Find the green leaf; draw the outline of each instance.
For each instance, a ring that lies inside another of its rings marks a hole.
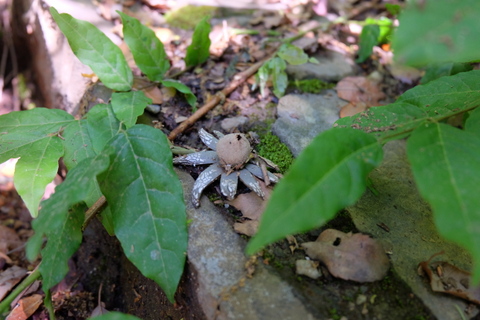
[[[371,108],[366,112],[350,117],[342,118],[335,123],[337,127],[350,127],[370,133],[384,141],[391,139],[398,139],[406,136],[426,121],[438,121],[460,113],[474,109],[480,104],[480,71],[475,70],[437,79],[425,85],[418,86],[404,93],[395,103],[385,106]]]
[[[400,64],[407,64],[413,66],[423,66],[431,63],[452,61],[457,62],[468,62],[478,60],[480,56],[480,43],[478,39],[478,31],[480,27],[480,20],[478,16],[480,9],[480,2],[476,0],[437,0],[435,1],[425,1],[409,2],[407,7],[399,17],[400,25],[392,40],[392,48],[395,53],[395,57]]]
[[[299,65],[308,62],[309,58],[307,54],[300,48],[294,45],[290,44],[283,44],[280,48],[278,52],[278,56],[283,59],[290,64],[295,65]]]
[[[286,67],[286,64],[284,60],[278,57],[276,57],[267,62],[271,72],[272,81],[274,89],[273,92],[278,98],[283,96],[288,85],[288,79],[287,75],[285,71]]]
[[[480,136],[480,108],[477,108],[470,113],[468,118],[465,123],[465,130],[472,133],[477,134],[475,135]]]
[[[95,136],[91,137],[89,134],[86,120],[78,120],[74,121],[67,126],[63,132],[63,136],[65,140],[65,149],[64,162],[68,170],[70,170],[75,167],[78,163],[87,158],[95,156],[97,154],[94,150],[92,141],[95,140]]]
[[[448,62],[446,63],[440,63],[429,65],[426,70],[425,73],[420,82],[424,84],[444,76],[448,76],[463,72],[469,71],[473,69],[472,65],[468,63],[456,63]]]
[[[178,178],[173,170],[172,156],[167,138],[161,131],[145,125],[136,125],[114,138],[110,144],[113,149],[110,168],[100,176],[101,188],[111,208],[114,221],[115,232],[129,260],[147,277],[155,281],[165,292],[170,301],[173,301],[174,294],[184,267],[187,244],[186,218],[182,187]]]
[[[189,87],[178,81],[172,80],[164,80],[160,82],[162,83],[162,85],[166,87],[172,87],[184,94],[186,99],[190,106],[194,108],[196,107],[196,100],[197,100],[195,96],[191,91]]]
[[[360,36],[358,57],[356,60],[357,63],[361,63],[368,59],[372,53],[373,47],[378,43],[378,39],[380,35],[380,27],[375,24],[371,24],[363,27],[362,31]]]
[[[116,117],[111,106],[106,104],[98,104],[91,109],[84,117],[87,122],[87,126],[90,137],[95,137],[95,139],[92,139],[92,147],[96,154],[100,153],[104,148],[107,143],[111,138],[117,134],[120,128],[120,123]]]
[[[118,312],[108,312],[108,313],[98,316],[91,318],[88,319],[103,320],[142,320],[132,315],[122,313]]]
[[[208,59],[210,54],[209,52],[211,41],[209,35],[211,28],[210,24],[208,21],[209,17],[205,17],[195,28],[192,38],[192,42],[190,46],[187,47],[187,51],[185,61],[187,67],[199,65],[203,63]]]
[[[386,10],[391,14],[395,16],[399,14],[401,11],[401,6],[396,4],[392,4],[386,3],[385,6]]]
[[[285,176],[278,184],[274,190],[266,209],[261,219],[258,232],[247,246],[247,253],[252,254],[266,245],[287,235],[305,231],[322,225],[334,216],[338,210],[354,203],[362,194],[366,187],[366,179],[369,172],[381,162],[383,153],[381,146],[373,137],[360,131],[347,128],[325,131],[314,139],[310,145],[299,155]]]
[[[73,122],[74,118],[63,110],[38,108],[26,111],[13,112],[0,116],[0,164],[12,158],[21,157],[16,166],[15,179],[15,187],[24,201],[32,216],[36,217],[38,213],[38,206],[47,184],[53,180],[57,172],[58,160],[63,154],[63,141],[59,136],[64,127]]]
[[[66,37],[72,50],[81,62],[89,66],[106,86],[114,90],[123,91],[127,91],[131,89],[133,82],[133,75],[119,47],[114,44],[110,39],[92,24],[86,21],[79,20],[74,18],[68,14],[59,14],[55,8],[50,7],[50,12],[61,30]]]
[[[142,115],[147,105],[152,103],[151,99],[146,97],[143,91],[130,91],[132,92],[114,93],[112,94],[111,103],[114,112],[118,120],[124,122],[127,128],[132,127],[136,123],[138,116]]]
[[[48,290],[63,279],[68,271],[68,260],[78,248],[82,239],[81,227],[84,220],[85,206],[78,206],[69,211],[71,207],[80,203],[84,200],[90,191],[95,186],[97,174],[107,169],[109,164],[109,159],[108,155],[101,154],[93,158],[88,158],[81,162],[68,173],[65,181],[56,188],[56,192],[48,199],[42,203],[42,208],[39,215],[32,223],[35,234],[29,241],[27,245],[27,255],[30,260],[35,259],[42,244],[44,235],[48,238],[47,244],[42,251],[42,263],[40,269],[43,280],[43,289]]]
[[[267,82],[269,78],[270,74],[270,70],[268,64],[268,62],[265,62],[259,69],[256,75],[256,83],[258,84],[262,98],[263,97],[265,96],[264,92],[266,87],[267,87]]]
[[[478,230],[480,223],[480,216],[478,212],[480,205],[480,198],[476,191],[480,182],[480,175],[476,174],[480,171],[480,136],[440,123],[429,123],[420,127],[413,132],[407,143],[407,155],[412,167],[412,171],[420,193],[432,206],[436,226],[443,237],[464,247],[472,254],[474,262],[474,282],[478,283],[480,279],[480,234]]]
[[[143,73],[152,81],[161,81],[166,71],[170,68],[170,64],[162,43],[151,29],[141,24],[138,20],[127,15],[119,11],[117,11],[121,16],[123,24],[123,32],[125,41],[130,49],[134,58],[136,64]]]

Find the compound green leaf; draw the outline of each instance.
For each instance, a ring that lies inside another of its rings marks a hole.
[[[115,93],[112,94],[111,103],[114,112],[118,120],[124,122],[125,126],[128,128],[132,127],[136,122],[138,117],[143,113],[147,105],[152,103],[152,100],[150,98],[146,97],[143,91],[129,91],[131,92]]]
[[[43,242],[43,237],[47,236],[47,244],[42,251],[42,263],[40,269],[43,279],[43,289],[47,290],[62,280],[68,271],[68,260],[81,243],[82,237],[81,227],[84,220],[84,205],[75,206],[85,199],[97,182],[96,176],[108,168],[109,162],[109,155],[101,154],[95,157],[83,160],[67,174],[65,181],[56,188],[56,192],[48,199],[42,203],[42,208],[39,215],[32,223],[35,234],[29,241],[27,245],[27,255],[30,260],[35,259]]]
[[[480,279],[480,213],[478,209],[480,205],[480,198],[477,191],[480,181],[480,137],[472,133],[458,129],[442,123],[428,123],[417,128],[412,134],[407,143],[407,155],[412,167],[412,171],[420,193],[432,206],[435,222],[440,234],[446,238],[464,247],[472,254],[474,261],[474,282],[478,283]]]
[[[78,164],[82,160],[96,155],[96,153],[93,149],[92,137],[89,134],[86,120],[78,120],[71,123],[64,129],[63,133],[65,148],[64,162],[68,170],[70,170]],[[95,140],[94,136],[93,140]]]
[[[400,25],[392,40],[392,45],[395,57],[400,63],[415,66],[422,66],[436,62],[446,62],[450,61],[461,62],[475,61],[479,59],[480,45],[478,38],[478,31],[480,27],[480,21],[477,16],[480,11],[480,2],[476,0],[437,0],[435,1],[411,1],[399,17]]]
[[[210,54],[209,51],[211,43],[209,36],[210,30],[211,32],[211,27],[207,17],[205,17],[195,28],[192,38],[192,42],[191,45],[187,47],[187,51],[185,61],[187,67],[199,65],[203,63],[208,59]]]
[[[184,94],[186,99],[190,106],[194,108],[196,107],[196,99],[195,95],[191,92],[190,88],[188,87],[184,84],[178,81],[172,80],[165,80],[161,81],[162,85],[166,87],[172,87]]]
[[[87,123],[88,132],[91,137],[95,137],[95,139],[92,139],[92,145],[93,149],[97,154],[101,152],[104,148],[107,143],[111,138],[117,134],[120,129],[120,123],[116,117],[110,104],[98,104],[91,109],[84,117]]]
[[[36,218],[38,211],[38,206],[47,184],[53,180],[57,172],[58,160],[63,154],[63,140],[59,137],[63,128],[75,120],[71,115],[62,110],[37,108],[27,111],[13,112],[0,116],[0,163],[12,158],[20,158],[16,165],[15,184],[17,190],[24,201],[32,216]]]
[[[166,71],[170,68],[170,64],[162,43],[151,29],[141,24],[138,20],[127,15],[119,11],[117,11],[121,16],[123,24],[123,32],[125,41],[130,49],[134,58],[136,64],[143,73],[152,81],[161,81]]]
[[[247,253],[252,254],[268,244],[282,238],[287,235],[306,231],[322,225],[334,216],[338,210],[354,203],[362,194],[366,187],[366,179],[369,172],[381,163],[383,153],[382,148],[375,138],[363,132],[347,128],[342,129],[328,130],[316,137],[294,162],[285,176],[278,184],[274,190],[266,209],[261,219],[258,232],[247,246]]]
[[[133,82],[133,75],[119,47],[114,44],[110,39],[91,23],[73,18],[68,14],[59,14],[55,8],[50,7],[50,11],[52,15],[62,32],[66,37],[72,50],[82,63],[90,67],[104,84],[109,88],[120,91],[127,91],[131,89]]]
[[[142,320],[132,315],[122,313],[118,312],[108,312],[108,313],[98,316],[91,318],[88,319],[101,320]]]
[[[376,24],[371,24],[363,27],[362,31],[360,35],[358,58],[356,60],[357,63],[361,63],[368,59],[372,53],[374,45],[377,45],[380,34],[380,27]]]
[[[308,56],[302,49],[294,45],[290,44],[283,44],[280,48],[278,52],[278,56],[286,61],[290,64],[295,65],[299,65],[308,62],[309,57]]]
[[[161,131],[145,125],[137,125],[119,134],[109,143],[113,149],[110,156],[112,166],[100,176],[101,189],[107,200],[112,212],[115,233],[120,241],[127,257],[145,276],[155,281],[165,292],[171,302],[184,267],[187,242],[186,218],[182,187],[178,178],[173,170],[172,156],[167,138]]]
[[[438,121],[460,113],[474,109],[480,104],[480,71],[476,70],[457,74],[453,76],[439,78],[424,85],[418,86],[404,93],[395,103],[385,106],[371,108],[367,111],[351,117],[342,118],[336,122],[336,127],[350,127],[363,130],[384,141],[405,137],[426,121]]]

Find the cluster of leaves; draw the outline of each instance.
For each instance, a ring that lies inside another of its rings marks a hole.
[[[182,186],[173,169],[170,142],[161,131],[145,125],[135,125],[137,118],[151,101],[140,91],[133,91],[133,75],[120,49],[92,24],[74,18],[67,14],[59,14],[53,7],[50,12],[67,39],[75,55],[92,69],[106,87],[114,90],[110,103],[95,105],[80,121],[62,110],[38,108],[27,111],[13,112],[0,117],[0,162],[19,157],[15,174],[15,185],[35,220],[32,224],[36,234],[28,241],[27,256],[33,261],[41,251],[42,261],[39,269],[43,279],[43,288],[46,293],[65,276],[68,270],[67,261],[78,248],[82,240],[82,230],[85,220],[85,210],[104,196],[109,204],[102,213],[102,223],[108,231],[119,239],[126,255],[145,276],[157,282],[172,302],[186,260],[187,236],[186,217]],[[187,101],[194,107],[196,98],[184,84],[163,78],[171,66],[162,44],[151,30],[137,20],[119,12],[123,22],[123,35],[137,65],[150,81],[174,88],[186,94]],[[196,28],[187,59],[187,65],[201,64],[208,58],[210,25],[205,18]],[[65,181],[56,188],[56,192],[38,208],[46,185],[54,179],[58,169],[58,162],[61,157],[69,171]],[[47,245],[42,249],[43,239],[46,235]]]
[[[340,119],[333,128],[320,134],[299,156],[285,176],[276,187],[261,221],[257,235],[250,242],[246,252],[254,253],[265,245],[291,234],[302,232],[322,225],[335,216],[337,211],[356,202],[365,190],[368,173],[381,163],[383,155],[382,145],[391,140],[407,138],[407,154],[417,186],[421,194],[430,204],[433,210],[435,222],[441,235],[465,248],[472,254],[474,261],[474,281],[480,281],[480,218],[478,214],[480,199],[475,191],[479,183],[480,141],[480,71],[473,70],[439,78],[405,92],[395,103],[385,106],[372,108],[358,115]],[[474,17],[480,10],[480,3],[473,1],[456,1],[455,10],[451,10],[452,1],[444,1],[412,3],[400,16],[400,26],[394,35],[393,46],[398,60],[417,66],[427,63],[465,62],[478,60],[478,43],[474,34],[479,26]],[[446,119],[463,114],[467,116],[462,130],[444,123]]]
[[[267,86],[267,82],[271,80],[273,87],[273,93],[278,97],[283,96],[288,85],[288,77],[286,71],[287,63],[293,65],[300,65],[308,62],[317,63],[318,61],[314,58],[309,58],[307,54],[300,48],[288,43],[283,43],[274,56],[261,67],[256,75],[256,82],[259,86],[262,96],[264,95],[264,91]]]

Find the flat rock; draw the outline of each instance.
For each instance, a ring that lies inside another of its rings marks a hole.
[[[243,319],[247,320],[264,319],[315,319],[297,297],[293,288],[278,276],[262,266],[258,266],[252,279],[246,277],[245,265],[247,258],[244,254],[246,243],[233,229],[219,208],[215,207],[204,195],[201,199],[201,206],[195,209],[191,203],[191,192],[194,181],[188,173],[175,169],[183,185],[188,217],[192,222],[189,226],[188,260],[189,268],[194,270],[198,284],[197,297],[207,319]],[[232,290],[235,285],[238,290]],[[243,286],[238,285],[243,281]]]
[[[405,140],[388,142],[383,149],[385,153],[383,163],[369,175],[378,194],[376,195],[367,190],[359,201],[353,206],[348,209],[356,226],[360,231],[370,234],[387,244],[393,253],[390,257],[394,269],[401,278],[424,303],[438,319],[452,320],[463,319],[458,310],[466,310],[467,304],[463,300],[439,293],[432,292],[426,279],[417,274],[417,267],[420,262],[428,260],[432,255],[443,250],[444,254],[438,257],[433,261],[446,261],[466,270],[471,270],[472,263],[469,255],[465,250],[454,244],[446,241],[437,233],[433,216],[430,207],[421,197],[417,191],[405,152]],[[379,227],[378,223],[384,223],[391,231],[387,232]],[[474,308],[471,315],[464,315],[465,318],[472,317],[478,313],[478,309]]]
[[[337,82],[345,77],[353,74],[355,70],[355,65],[353,60],[338,52],[327,50],[319,52],[312,56],[318,60],[318,63],[312,63],[308,62],[300,65],[288,65],[286,71],[291,77],[298,80],[307,79],[320,79],[326,81]]]
[[[281,141],[287,145],[295,157],[311,142],[311,140],[321,132],[329,129],[333,126],[334,122],[339,119],[339,113],[340,107],[346,103],[339,98],[333,90],[327,90],[322,94],[293,94],[282,97],[279,102],[277,108],[278,118],[272,128],[273,132],[279,137]]]

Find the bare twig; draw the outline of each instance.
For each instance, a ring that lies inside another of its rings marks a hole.
[[[193,124],[199,119],[212,109],[218,104],[228,95],[232,92],[241,84],[247,79],[255,73],[264,63],[270,59],[270,55],[269,57],[254,64],[247,69],[240,73],[236,75],[231,83],[225,88],[220,92],[215,95],[205,104],[200,108],[186,120],[183,122],[170,133],[168,137],[171,140],[173,140],[187,128]]]

